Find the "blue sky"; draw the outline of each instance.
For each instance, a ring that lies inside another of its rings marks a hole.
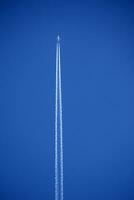
[[[59,1],[0,1],[0,90],[1,94],[0,103],[0,197],[1,200],[33,200],[42,199],[49,200],[54,199],[54,116],[55,94],[55,62],[56,40],[58,33],[61,38],[61,50],[63,105],[64,152],[64,195],[65,199],[74,200],[74,199],[93,200],[134,200],[134,134],[134,52],[134,16],[133,9],[134,5],[133,1]]]

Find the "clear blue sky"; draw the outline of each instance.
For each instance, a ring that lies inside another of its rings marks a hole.
[[[53,1],[29,1],[8,1],[0,1],[0,200],[54,200],[54,126],[55,82],[55,56],[56,38],[59,33],[61,40],[61,50],[63,101],[64,156],[64,194],[65,200],[134,200],[134,11],[133,13],[134,5],[133,1],[101,1],[67,1],[63,0]]]

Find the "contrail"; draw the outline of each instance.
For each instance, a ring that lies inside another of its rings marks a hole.
[[[57,39],[56,52],[56,83],[55,100],[55,200],[63,200],[64,191],[63,184],[64,175],[63,172],[63,135],[62,118],[62,97],[61,80],[61,70],[60,53],[60,39],[58,35]]]
[[[59,45],[59,98],[60,114],[60,171],[61,169],[60,174],[61,172],[60,177],[60,183],[61,187],[60,185],[61,189],[60,187],[61,191],[60,192],[61,200],[63,200],[63,134],[62,119],[62,97],[61,82],[61,70],[60,55],[60,43]]]
[[[58,200],[58,188],[59,184],[58,179],[58,139],[57,135],[58,137],[57,131],[58,133],[57,127],[58,129],[57,122],[58,112],[57,114],[58,110],[58,46],[56,46],[56,81],[55,96],[55,200]]]

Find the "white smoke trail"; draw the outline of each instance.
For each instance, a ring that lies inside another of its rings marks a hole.
[[[58,200],[58,184],[59,186],[58,179],[58,132],[57,127],[58,129],[57,125],[58,119],[57,121],[58,113],[58,45],[56,48],[56,81],[55,96],[55,200]]]
[[[60,43],[59,45],[59,101],[60,117],[60,200],[63,200],[63,188],[64,190],[63,185],[63,178],[64,180],[63,171],[63,133],[62,118],[62,96],[61,81],[61,69],[60,54]]]
[[[63,200],[64,191],[63,190],[63,178],[64,180],[63,171],[63,136],[62,119],[62,97],[61,80],[61,71],[60,54],[60,45],[59,40],[58,38],[56,49],[56,81],[55,98],[55,200]]]

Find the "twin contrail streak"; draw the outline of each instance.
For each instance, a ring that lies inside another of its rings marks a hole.
[[[64,192],[63,183],[64,176],[63,175],[63,136],[62,119],[62,97],[61,80],[61,70],[60,53],[60,39],[58,35],[57,39],[56,52],[56,82],[55,99],[55,200],[63,200],[63,196]]]

